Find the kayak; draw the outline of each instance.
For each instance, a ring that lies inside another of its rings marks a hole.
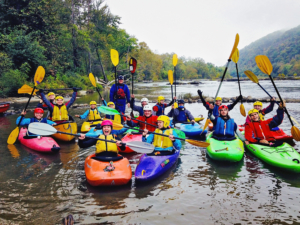
[[[102,121],[100,120],[96,121],[87,121],[82,124],[81,128],[81,132],[84,133],[88,132],[88,131],[92,128],[91,125],[96,125],[100,123],[101,125]]]
[[[8,102],[4,102],[0,103],[0,113],[4,113],[5,112],[9,109],[10,103]]]
[[[134,133],[127,133],[122,139],[121,139],[123,143],[128,143],[134,141],[138,141],[142,142],[142,134],[140,133],[135,133],[137,131],[134,131]],[[127,145],[126,146],[126,147],[124,151],[121,151],[119,147],[118,146],[119,153],[129,153],[136,152],[134,151]],[[134,130],[130,130],[132,131]]]
[[[31,149],[39,152],[50,153],[55,153],[59,151],[60,149],[60,147],[55,140],[51,137],[39,137],[41,138],[34,137],[29,139],[23,138],[25,137],[27,132],[27,128],[21,128],[19,134],[18,141],[19,139],[20,143],[27,147]]]
[[[113,170],[109,170],[110,165],[111,161],[101,161],[91,158],[96,156],[94,155],[96,154],[92,154],[85,159],[85,170],[86,178],[89,184],[93,186],[103,186],[124,185],[126,184],[131,180],[132,174],[131,168],[128,159],[123,157],[116,161],[113,161],[112,164],[114,168]]]
[[[184,132],[186,136],[192,137],[190,136],[196,136],[201,134],[201,137],[205,137],[207,133],[207,130],[203,130],[198,123],[193,123],[195,124],[181,124],[180,126],[180,130]]]
[[[54,126],[58,131],[70,133],[75,134],[77,134],[77,126],[76,122],[72,121],[68,121],[66,122],[65,122],[58,124]],[[71,135],[57,133],[53,135],[52,135],[55,139],[63,141],[69,141],[73,140],[75,136]]]
[[[211,144],[207,147],[207,153],[209,157],[215,160],[222,161],[232,162],[236,162],[240,161],[243,157],[244,153],[244,147],[243,143],[238,137],[234,140],[228,141],[222,141],[212,138],[212,133],[210,133],[207,137],[206,142]]]
[[[275,147],[253,144],[246,145],[246,148],[254,155],[266,163],[275,167],[292,172],[300,172],[300,156],[299,154],[293,147],[286,143],[283,143],[281,146]]]

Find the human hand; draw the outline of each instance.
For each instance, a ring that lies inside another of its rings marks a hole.
[[[284,101],[282,105],[282,102],[280,102],[279,107],[281,109],[282,109],[286,107],[286,103]]]
[[[209,107],[209,109],[213,110],[214,109],[214,105],[212,104],[210,104]]]
[[[80,134],[79,140],[80,139],[81,140],[85,139],[86,135],[84,134]]]
[[[40,101],[41,105],[43,102],[42,98]]]
[[[120,141],[118,141],[117,140],[116,145],[120,147],[121,145],[122,147],[122,142]]]
[[[273,96],[271,99],[272,102],[276,100],[275,99]]]
[[[148,130],[146,129],[144,129],[143,136],[146,136],[148,134]]]
[[[58,124],[54,123],[53,122],[52,126],[56,126]]]
[[[131,121],[131,116],[128,115],[126,118],[127,121]]]
[[[259,143],[265,144],[269,144],[269,142],[268,141],[264,139],[265,140],[260,140]]]
[[[24,109],[21,113],[21,115],[25,116],[26,115],[26,111]]]
[[[176,141],[175,140],[173,135],[169,135],[169,137],[172,141]]]
[[[75,117],[80,118],[80,115],[75,115]]]
[[[134,93],[133,95],[132,93],[131,98],[135,98]]]
[[[245,141],[245,144],[248,145],[251,143],[249,141]]]
[[[172,99],[176,100],[178,98],[176,96]]]

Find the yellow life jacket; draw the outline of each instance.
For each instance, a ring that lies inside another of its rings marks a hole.
[[[107,142],[99,140],[98,140],[96,144],[96,154],[106,151],[119,153],[118,152],[118,149],[116,143]],[[103,134],[102,134],[97,138],[109,140],[116,141],[113,136],[114,135],[110,135],[112,134],[106,136]]]
[[[65,120],[69,120],[68,112],[66,106],[64,105],[59,108],[57,105],[54,105],[53,113],[52,117],[52,121],[58,121]]]
[[[265,120],[265,118],[263,114],[261,113],[259,113],[260,120],[263,121]]]
[[[166,137],[158,135],[154,135],[153,145],[156,147],[164,148],[173,147],[173,143],[169,137]],[[173,134],[173,130],[171,129],[169,129],[164,132],[165,135],[171,135]],[[161,133],[162,135],[163,131],[159,129],[158,128],[157,130],[156,128],[155,133]]]
[[[95,108],[94,110],[90,109],[89,112],[88,120],[91,121],[98,120],[102,119],[101,118],[99,111]]]

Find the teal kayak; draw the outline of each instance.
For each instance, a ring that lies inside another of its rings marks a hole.
[[[190,124],[182,124],[184,123],[180,124],[180,130],[186,134],[184,135],[191,137],[201,135],[199,136],[205,138],[206,134],[207,134],[207,130],[203,130],[199,124],[198,123]]]
[[[232,162],[236,162],[240,161],[243,157],[244,153],[244,147],[243,143],[238,137],[234,140],[228,141],[223,141],[212,138],[212,133],[210,133],[207,137],[206,142],[210,143],[210,144],[207,148],[207,153],[209,157],[215,160],[221,161]]]
[[[272,166],[280,168],[287,171],[299,173],[300,171],[300,156],[299,154],[293,147],[286,143],[283,143],[283,144],[277,147],[266,146],[257,144],[252,144],[246,145],[246,148],[254,155],[266,163]]]

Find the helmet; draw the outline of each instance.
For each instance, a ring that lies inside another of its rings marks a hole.
[[[220,97],[216,97],[215,101],[216,100],[217,101],[218,100],[222,101],[222,98]]]
[[[249,117],[252,113],[258,113],[260,112],[256,109],[251,109],[248,113]]]
[[[112,128],[113,124],[112,121],[108,120],[103,120],[103,122],[101,124],[102,128],[104,126],[111,126]]]
[[[178,104],[185,104],[184,100],[183,99],[179,99],[181,100],[178,100]]]
[[[56,100],[60,99],[64,100],[65,99],[61,96],[58,96],[54,99]]]
[[[142,97],[141,102],[147,102],[148,105],[149,102],[147,98],[143,98]]]
[[[34,111],[34,113],[44,113],[44,110],[41,108],[36,108]]]
[[[162,96],[158,96],[157,100],[158,100],[159,103],[161,100],[165,100],[166,99]]]
[[[163,121],[164,123],[164,128],[167,128],[169,126],[170,122],[170,120],[168,116],[162,115],[158,117],[157,120],[158,121]]]
[[[262,102],[258,101],[254,102],[253,106],[258,105],[262,107],[263,106]]]
[[[118,76],[118,80],[124,80],[124,76],[120,75]]]
[[[49,91],[48,96],[53,95],[55,96],[56,95],[52,92],[50,92]]]
[[[222,105],[217,109],[220,110],[224,108],[228,109],[229,108],[225,105]]]
[[[116,105],[112,102],[108,102],[107,105],[107,106],[111,105],[115,105],[114,106]]]
[[[143,108],[144,112],[146,110],[151,110],[152,112],[152,109],[150,105],[145,105]]]
[[[97,105],[96,101],[92,101],[91,100],[90,105]]]

